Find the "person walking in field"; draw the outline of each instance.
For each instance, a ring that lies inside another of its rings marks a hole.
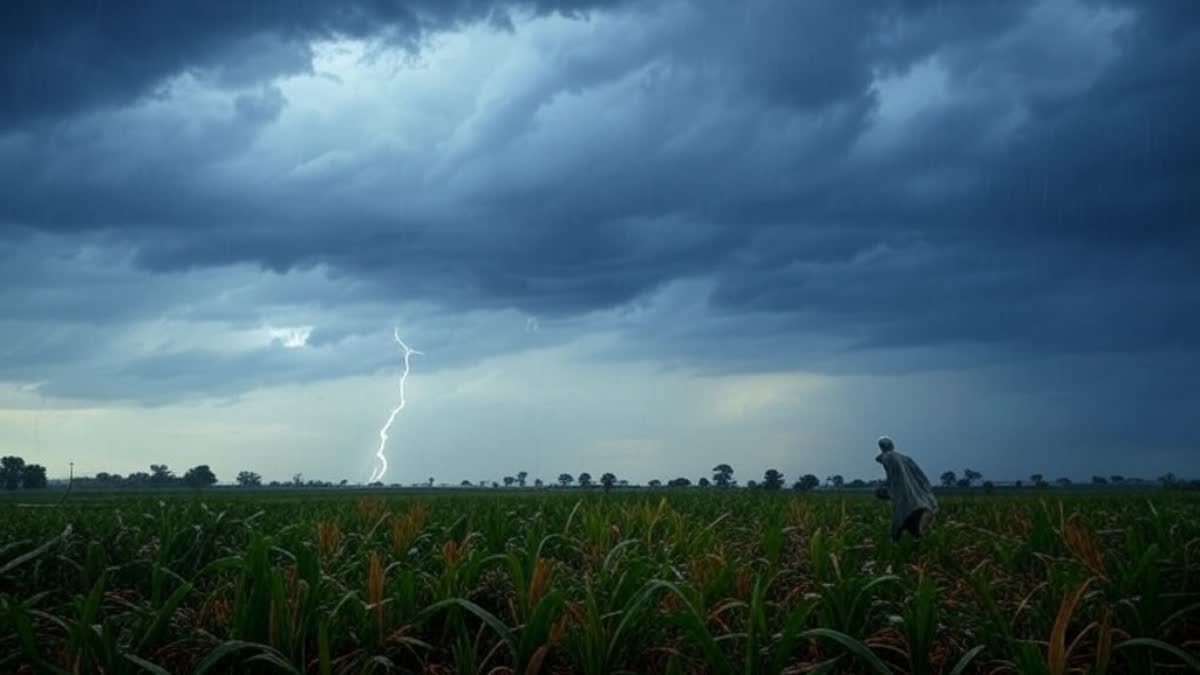
[[[908,456],[895,450],[895,444],[891,438],[883,436],[878,441],[880,453],[875,459],[885,468],[887,484],[876,492],[878,498],[892,501],[891,534],[893,541],[899,541],[904,531],[909,531],[915,539],[920,539],[930,525],[938,504],[927,478],[915,461]]]

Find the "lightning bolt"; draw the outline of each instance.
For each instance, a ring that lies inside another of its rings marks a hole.
[[[376,456],[380,464],[372,472],[368,484],[382,480],[388,468],[388,463],[385,453],[386,446],[389,438],[388,433],[398,414],[404,409],[406,404],[405,395],[405,383],[410,371],[410,358],[414,355],[424,355],[419,351],[411,348],[401,339],[397,327],[394,331],[394,338],[404,351],[404,369],[400,379],[400,397],[399,404],[393,408],[386,422],[379,432],[380,441]]]

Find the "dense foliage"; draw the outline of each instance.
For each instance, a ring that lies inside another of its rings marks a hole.
[[[740,490],[651,492],[416,494],[210,492],[169,496],[74,494],[63,505],[0,500],[0,671],[104,673],[274,672],[589,673],[637,672],[706,673],[859,672],[936,673],[1151,673],[1196,668],[1200,636],[1200,499],[1187,493],[1059,495],[1054,493],[946,498],[931,535],[920,543],[888,541],[886,507],[869,496]]]

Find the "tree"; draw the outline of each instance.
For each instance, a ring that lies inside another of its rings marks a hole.
[[[618,481],[617,485],[620,487],[628,487],[629,485],[629,481],[625,479],[622,479]]]
[[[519,471],[516,478],[517,484],[522,488],[526,486],[526,482],[528,474],[526,471]]]
[[[702,488],[707,488],[711,486],[711,483],[707,477],[701,477],[698,481],[698,485]]]
[[[1111,475],[1109,478],[1113,484],[1120,484],[1125,481],[1125,477],[1121,475]]]
[[[769,469],[764,473],[763,488],[769,490],[779,490],[784,484],[784,475],[775,469]]]
[[[662,484],[661,480],[657,479],[653,479],[648,482],[648,486],[652,488],[659,488]]]
[[[151,483],[158,486],[164,486],[174,481],[175,477],[166,464],[150,464],[151,473],[150,478]]]
[[[751,489],[755,489],[759,486],[758,485],[757,481],[751,480],[746,483],[747,488]]]
[[[1071,485],[1072,481],[1068,478],[1062,477],[1056,480],[1059,485],[1063,487],[1067,487]]]
[[[1100,485],[1105,485],[1109,483],[1108,479],[1102,476],[1096,475],[1092,477],[1093,484]]]
[[[579,485],[586,488],[592,486],[592,476],[588,472],[584,472],[579,474],[578,481]]]
[[[994,483],[990,480],[983,482],[983,488],[986,494],[992,494],[994,491]]]
[[[943,486],[948,488],[953,487],[957,484],[957,474],[953,471],[946,471],[941,475],[940,479]]]
[[[542,488],[544,484],[542,479],[541,478],[537,478],[534,482],[534,486],[537,488]]]
[[[300,487],[304,485],[303,477],[302,473],[295,473],[292,478],[291,485],[294,487]],[[381,485],[382,485],[382,481],[375,481]]]
[[[470,480],[465,480],[465,479],[461,481],[460,486],[463,487],[472,487],[472,484]]]
[[[615,475],[610,472],[606,472],[601,477],[600,481],[605,491],[608,492],[615,484],[617,480]]]
[[[1173,472],[1169,472],[1159,477],[1158,481],[1165,486],[1170,487],[1174,486],[1177,482],[1177,477]]]
[[[516,481],[515,477],[510,476],[506,476],[502,478],[505,487],[511,487]]]
[[[861,479],[854,479],[847,484],[847,487],[854,489],[859,489],[867,487],[867,483]]]
[[[691,483],[690,479],[683,477],[678,477],[668,482],[668,487],[689,487]]]
[[[22,482],[23,489],[42,489],[48,486],[45,467],[37,464],[29,464],[25,466],[21,476]]]
[[[837,474],[827,477],[827,482],[836,489],[841,489],[844,485],[844,480],[843,476]]]
[[[252,471],[244,470],[239,472],[236,478],[236,482],[239,487],[249,488],[254,487],[261,487],[262,484],[261,475]]]
[[[1039,473],[1035,473],[1030,476],[1030,482],[1034,485],[1040,487],[1044,485],[1043,475]]]
[[[806,491],[814,489],[820,485],[820,479],[811,473],[803,475],[792,487],[797,490]]]
[[[217,478],[208,465],[198,465],[188,470],[184,476],[184,481],[189,487],[198,488],[203,488],[212,486],[217,482]]]
[[[725,488],[731,485],[734,470],[729,464],[723,463],[713,467],[713,481],[718,487]]]
[[[571,485],[574,481],[572,475],[567,473],[561,473],[558,477],[559,484],[563,487],[567,487]]]
[[[25,462],[23,458],[15,456],[5,456],[0,459],[0,482],[2,482],[5,489],[14,490],[18,488],[21,484],[22,475],[25,469]]]
[[[982,474],[978,472],[971,469],[964,469],[964,478],[967,482],[968,487],[972,485],[976,481],[982,479]]]

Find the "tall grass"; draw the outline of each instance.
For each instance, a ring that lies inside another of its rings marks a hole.
[[[0,673],[317,673],[414,672],[451,673],[742,673],[753,675],[810,672],[941,674],[980,673],[1156,673],[1200,668],[1200,500],[1190,496],[946,497],[936,528],[921,543],[889,541],[887,514],[868,497],[683,490],[605,495],[553,491],[515,495],[307,496],[301,499],[256,496],[118,497],[31,512],[0,500]]]

